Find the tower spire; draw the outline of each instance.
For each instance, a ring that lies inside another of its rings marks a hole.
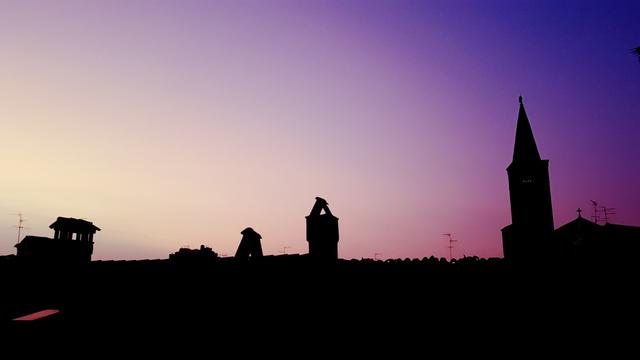
[[[517,123],[515,143],[512,163],[528,162],[541,160],[533,134],[523,103],[522,96],[519,96],[519,111]]]
[[[548,168],[548,160],[541,160],[537,147],[523,103],[522,96],[519,96],[519,112],[517,121],[515,143],[512,163],[507,168],[511,208],[512,224],[502,229],[504,253],[506,258],[532,259],[544,255],[549,246],[554,229]]]

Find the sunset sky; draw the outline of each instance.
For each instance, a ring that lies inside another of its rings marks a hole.
[[[629,51],[640,44],[640,1],[375,1],[247,0],[227,1],[0,1],[0,20],[0,254],[15,254],[17,212],[26,214],[25,234],[53,236],[48,226],[59,216],[85,218],[103,229],[95,237],[94,259],[164,258],[182,246],[208,245],[221,254],[234,255],[244,227],[251,226],[263,236],[262,245],[266,254],[307,252],[304,223],[317,195],[327,199],[332,212],[340,218],[340,257],[347,258],[448,256],[445,232],[458,238],[453,256],[502,257],[500,228],[510,223],[506,167],[511,161],[518,107],[517,95],[522,95],[542,157],[550,160],[551,187],[556,228],[575,217],[578,206],[591,216],[590,199],[617,209],[612,222],[640,226],[640,62]]]

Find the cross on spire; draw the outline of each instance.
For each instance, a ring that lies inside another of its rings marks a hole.
[[[579,208],[576,210],[578,214],[578,217],[582,217],[581,216],[582,209],[580,208]]]

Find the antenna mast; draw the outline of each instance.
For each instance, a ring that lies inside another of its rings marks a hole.
[[[602,220],[604,220],[604,224],[608,223],[611,219],[611,215],[616,215],[615,208],[607,207],[603,205],[599,205],[596,201],[590,200],[592,204],[593,208],[593,213],[592,220],[597,224]]]
[[[452,234],[450,233],[446,233],[442,235],[449,237],[448,238],[448,246],[447,246],[449,249],[449,261],[453,260],[452,259],[452,251],[454,247],[453,243],[458,241],[454,239]]]
[[[589,201],[592,203],[593,209],[593,214],[592,218],[594,222],[594,223],[598,224],[600,218],[599,216],[600,212],[599,209],[598,204],[596,201],[592,200]]]
[[[609,221],[611,217],[609,216],[617,214],[616,213],[615,211],[616,209],[615,208],[611,208],[604,206],[600,206],[600,208],[601,210],[604,215],[604,222],[606,225]]]
[[[17,215],[18,217],[18,223],[15,227],[18,229],[17,234],[17,243],[21,242],[20,241],[22,228],[23,230],[24,228],[23,223],[27,220],[23,218],[23,214],[22,213],[18,213],[14,215]]]

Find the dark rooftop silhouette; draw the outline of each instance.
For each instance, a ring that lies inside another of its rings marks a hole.
[[[326,261],[334,261],[338,259],[338,243],[339,239],[338,218],[332,214],[325,199],[316,196],[316,200],[309,215],[306,216],[307,234],[307,240],[309,244],[309,254],[317,260]]]
[[[175,253],[169,255],[169,260],[185,262],[189,262],[208,261],[214,260],[218,258],[218,254],[209,247],[204,246],[206,245],[201,245],[199,249],[181,248]]]
[[[102,230],[96,226],[91,222],[81,219],[72,218],[58,217],[56,221],[48,227],[57,231],[65,231],[73,233],[90,233],[94,234],[97,230],[98,231]]]
[[[58,219],[48,227],[55,231],[53,239],[44,237],[32,236],[27,236],[19,243],[15,245],[18,257],[34,261],[59,262],[90,262],[93,251],[93,235],[100,229],[91,222],[85,220],[73,218],[58,217]]]
[[[260,241],[262,237],[260,234],[255,231],[250,227],[246,227],[241,233],[243,236],[240,243],[235,255],[235,258],[241,260],[246,260],[250,259],[259,258],[263,256],[262,246]]]
[[[637,256],[640,252],[640,227],[607,223],[603,225],[597,224],[585,218],[583,218],[579,212],[577,218],[561,226],[554,231],[554,240],[556,247],[553,251],[557,252],[557,256],[561,256],[565,261],[574,258],[585,260],[595,260],[602,257],[624,258],[630,255]]]

